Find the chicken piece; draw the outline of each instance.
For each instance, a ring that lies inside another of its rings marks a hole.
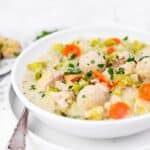
[[[128,87],[122,90],[122,95],[119,96],[115,95],[111,95],[109,101],[105,103],[104,107],[106,111],[107,115],[108,114],[110,107],[112,104],[116,104],[115,103],[124,101],[129,104],[129,106],[133,107],[133,103],[134,105],[133,100],[136,99],[138,97],[138,93],[136,88],[132,87]]]
[[[74,97],[73,93],[68,91],[62,91],[58,92],[51,92],[50,94],[51,104],[52,104],[55,111],[59,111],[64,112],[66,111],[66,108],[68,108],[72,102],[72,101]]]
[[[126,62],[126,63],[119,66],[119,68],[123,68],[125,73],[126,74],[130,74],[135,72],[135,68],[136,66],[135,62]]]
[[[1,48],[1,53],[4,58],[10,58],[16,56],[20,53],[21,46],[19,42],[15,40],[4,38],[0,37],[0,48],[1,46],[0,50]]]
[[[61,81],[56,81],[55,83],[55,87],[62,91],[68,91],[69,89],[69,85],[66,84]]]
[[[94,50],[92,50],[88,52],[80,57],[79,62],[79,67],[81,71],[86,72],[90,71],[91,70],[98,70],[102,71],[104,68],[106,63],[104,57],[103,59],[103,55],[98,52]],[[104,67],[100,67],[97,65],[104,65]]]
[[[145,58],[138,62],[136,68],[136,72],[140,77],[142,80],[150,81],[150,57],[145,57]]]
[[[129,57],[130,55],[130,53],[126,50],[127,51],[122,51],[117,53],[118,59],[117,60],[113,60],[112,63],[114,67],[118,67],[120,65],[124,64]]]
[[[106,78],[107,79],[110,81],[111,80],[111,76],[109,72],[108,73],[109,68],[106,68],[104,72],[103,73],[103,74]]]
[[[123,90],[121,99],[124,100],[131,102],[132,100],[138,97],[138,92],[136,88],[132,87],[128,87]]]
[[[55,82],[59,80],[62,80],[63,78],[62,74],[58,71],[54,70],[48,70],[44,72],[43,72],[42,76],[37,82],[37,88],[41,91],[43,91],[47,89],[48,87],[53,86],[54,86]]]
[[[102,84],[98,83],[95,85],[89,85],[83,88],[79,93],[77,97],[77,104],[80,109],[84,111],[86,111],[93,108],[101,105],[106,101],[109,91],[107,87]]]
[[[104,104],[104,107],[107,113],[108,113],[109,110],[111,105],[117,102],[120,102],[121,101],[121,97],[120,97],[116,95],[111,95],[109,101]]]
[[[119,59],[123,59],[127,60],[129,58],[130,54],[128,50],[123,50],[125,51],[118,52],[118,55]]]

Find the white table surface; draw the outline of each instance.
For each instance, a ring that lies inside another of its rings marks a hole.
[[[150,32],[150,0],[0,0],[0,35],[6,35],[4,36],[14,37],[20,40],[24,46],[31,40],[34,34],[40,30],[45,29],[65,27],[74,26],[85,24],[91,24],[112,23],[137,28],[144,31]],[[0,150],[3,150],[5,142],[7,141],[8,137],[12,131],[12,129],[15,123],[11,118],[2,117],[5,115],[1,113],[0,116]],[[2,112],[3,108],[2,104],[0,99],[0,112]],[[11,124],[12,128],[10,129],[10,125]],[[10,124],[7,123],[11,122]]]

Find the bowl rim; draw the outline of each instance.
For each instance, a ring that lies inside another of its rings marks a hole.
[[[39,113],[43,115],[40,116],[44,116],[47,118],[55,118],[55,120],[71,123],[90,125],[96,125],[100,126],[107,125],[118,125],[122,124],[129,123],[146,119],[150,118],[150,113],[139,116],[135,116],[122,119],[114,120],[113,119],[107,120],[90,120],[76,119],[68,117],[63,117],[65,116],[58,115],[52,112],[49,112],[43,109],[29,101],[19,88],[16,83],[15,81],[16,79],[15,75],[17,70],[17,67],[22,58],[29,51],[44,41],[50,38],[52,38],[56,36],[58,36],[67,32],[70,32],[76,30],[78,31],[79,30],[91,28],[97,28],[95,27],[104,28],[112,28],[121,30],[126,31],[133,32],[141,35],[150,36],[147,32],[139,30],[138,28],[138,31],[135,29],[114,24],[109,25],[103,24],[99,24],[101,25],[83,25],[75,27],[66,28],[60,31],[58,31],[41,39],[38,40],[26,48],[25,48],[21,54],[17,59],[12,70],[11,77],[12,86],[13,86],[15,92],[18,97],[27,108],[33,112]]]

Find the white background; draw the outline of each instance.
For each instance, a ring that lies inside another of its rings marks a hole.
[[[41,28],[60,26],[68,26],[84,24],[110,23],[114,23],[131,26],[136,27],[144,28],[145,29],[150,30],[150,0],[0,0],[0,30],[6,29],[12,32],[12,30],[19,31],[23,34],[28,34],[24,31],[35,30]]]
[[[150,32],[150,0],[0,0],[0,34],[7,36],[13,37],[14,35],[19,39],[28,39],[33,33],[38,31],[38,30],[63,27],[75,26],[79,25],[100,24],[112,24],[112,23],[139,29],[145,31]],[[2,129],[0,130],[4,132],[0,132],[2,138],[2,133],[5,134],[4,130]],[[9,118],[6,119],[9,120]]]

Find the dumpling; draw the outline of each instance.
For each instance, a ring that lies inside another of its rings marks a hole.
[[[94,50],[88,52],[87,53],[82,55],[79,60],[79,67],[81,71],[86,72],[90,71],[91,70],[101,70],[99,71],[103,70],[103,66],[102,68],[97,65],[100,65],[101,64],[105,66],[105,62],[106,63],[104,58],[103,55],[98,52]]]

